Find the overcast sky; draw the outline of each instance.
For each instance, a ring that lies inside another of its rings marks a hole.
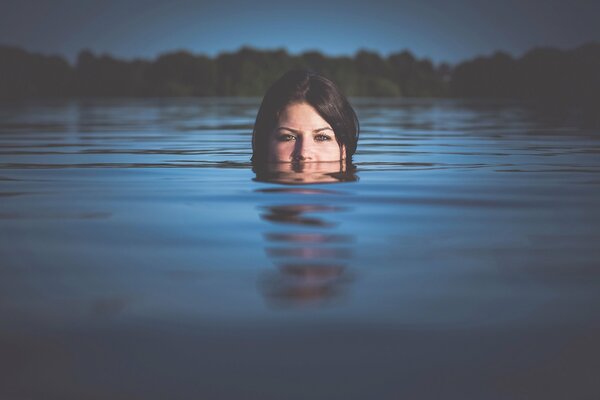
[[[592,41],[600,41],[600,0],[544,1],[508,0],[493,2],[466,0],[418,0],[398,1],[364,0],[348,1],[330,0],[285,2],[272,0],[220,0],[211,2],[186,0],[157,1],[127,0],[56,0],[50,1],[16,0],[1,0],[0,5],[0,44],[17,45],[32,51],[64,55],[72,61],[81,49],[89,48],[97,52],[107,52],[122,58],[152,58],[161,53],[178,49],[184,49],[212,56],[224,51],[234,51],[245,45],[263,49],[284,48],[294,54],[309,50],[318,50],[329,55],[351,55],[361,48],[376,51],[383,55],[407,49],[420,57],[428,57],[437,62],[446,61],[453,63],[478,55],[490,54],[496,50],[502,50],[518,56],[535,46],[550,46],[570,48]]]

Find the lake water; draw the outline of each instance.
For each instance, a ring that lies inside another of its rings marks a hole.
[[[54,101],[0,108],[0,399],[600,399],[600,130],[578,113],[509,103],[441,100],[352,99],[362,126],[354,170],[327,164],[254,172],[249,162],[251,132],[260,99],[216,99]]]

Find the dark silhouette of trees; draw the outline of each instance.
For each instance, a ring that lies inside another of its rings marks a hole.
[[[471,61],[465,62],[457,66],[452,73],[450,88],[451,87],[452,94],[462,97],[493,97],[500,98],[511,97],[519,94],[514,90],[520,88],[517,84],[517,74],[516,61],[508,54],[501,52],[496,52],[492,57],[479,57]]]
[[[123,61],[115,59],[108,55],[96,56],[89,50],[84,50],[79,54],[76,65],[75,72],[75,87],[74,94],[80,96],[138,96],[147,94],[148,86],[144,76],[149,63],[145,61],[136,60],[131,62]]]
[[[213,96],[218,94],[216,85],[217,75],[216,65],[207,56],[196,56],[184,51],[171,53],[160,56],[155,62],[148,64],[141,75],[142,80],[147,83],[143,86],[146,93],[151,96]]]
[[[73,69],[63,58],[55,56],[45,56],[37,54],[32,54],[16,47],[2,46],[0,50],[0,99],[19,99],[37,97],[47,97],[68,96],[73,93]]]
[[[246,46],[235,52],[220,54],[213,58],[181,51],[164,54],[153,60],[120,60],[105,54],[99,55],[83,49],[73,67],[61,57],[33,54],[16,47],[0,46],[0,98],[5,100],[44,97],[99,96],[262,96],[273,81],[290,68],[305,67],[322,73],[334,80],[350,96],[465,97],[515,98],[524,99],[558,99],[562,101],[590,103],[599,99],[600,89],[600,43],[591,43],[568,51],[549,48],[536,48],[519,58],[500,52],[466,61],[453,67],[444,63],[435,66],[429,59],[419,59],[407,50],[381,57],[377,52],[361,49],[353,56],[329,57],[317,51],[308,51],[298,55],[290,55],[284,49],[259,50]]]
[[[271,83],[279,76],[288,69],[295,66],[299,66],[298,61],[289,56],[285,50],[265,51],[256,50],[249,47],[243,47],[235,53],[222,53],[216,58],[217,78],[217,94],[227,96],[262,96]]]
[[[572,50],[562,50],[550,48],[537,48],[528,52],[519,59],[515,59],[504,53],[498,52],[490,57],[480,57],[459,64],[452,72],[450,82],[450,92],[453,97],[465,97],[517,98],[531,100],[570,103],[600,104],[600,43],[591,43]]]

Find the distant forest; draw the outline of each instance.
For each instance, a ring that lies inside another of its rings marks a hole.
[[[75,64],[71,65],[62,57],[31,53],[17,47],[0,46],[0,99],[7,100],[47,97],[83,97],[256,96],[261,97],[272,82],[288,69],[296,67],[310,68],[324,74],[336,82],[348,96],[457,97],[541,99],[552,99],[589,103],[600,99],[600,43],[592,43],[570,50],[562,50],[551,48],[536,48],[517,58],[502,52],[465,61],[454,66],[444,63],[436,65],[427,59],[419,59],[407,50],[384,57],[375,52],[360,50],[353,56],[332,57],[313,51],[291,56],[284,50],[259,50],[244,46],[234,53],[222,53],[212,58],[183,51],[173,52],[161,55],[154,60],[121,60],[105,54],[99,55],[87,50],[80,52]]]

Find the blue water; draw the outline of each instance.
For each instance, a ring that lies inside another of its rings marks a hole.
[[[517,103],[448,100],[352,99],[362,125],[354,172],[333,164],[255,172],[249,162],[251,132],[260,99],[198,99],[51,101],[0,107],[0,399],[441,399],[597,399],[600,394],[600,319],[598,312],[600,301],[600,132],[575,110],[548,109]]]

